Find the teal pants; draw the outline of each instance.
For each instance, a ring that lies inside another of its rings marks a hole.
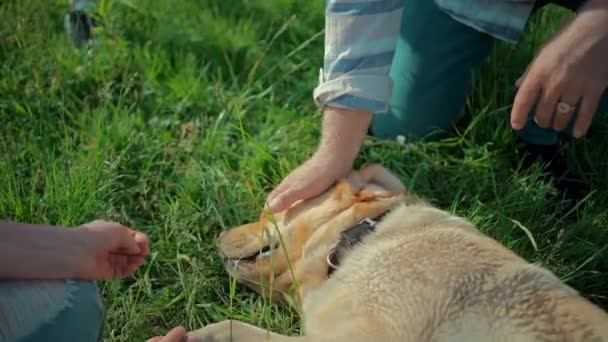
[[[474,75],[490,54],[496,42],[493,37],[456,21],[438,8],[432,0],[409,0],[405,2],[400,32],[390,74],[393,84],[393,92],[388,112],[375,113],[370,129],[372,136],[394,139],[398,134],[414,140],[423,138],[436,131],[449,131],[458,119],[463,110],[466,99],[471,89]],[[548,145],[557,143],[558,135],[555,130],[539,128],[533,120],[534,116],[533,110],[529,115],[527,125],[518,133],[524,141],[531,144]],[[597,112],[608,112],[608,91],[603,97]],[[576,111],[566,132],[570,134],[576,117]]]
[[[17,280],[13,281],[1,280],[0,285],[0,342],[68,341],[91,342],[101,341],[104,318],[104,309],[97,286],[94,282],[86,281],[62,280]]]

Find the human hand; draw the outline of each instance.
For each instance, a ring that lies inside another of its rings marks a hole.
[[[350,172],[364,138],[373,113],[357,110],[340,108],[324,107],[322,136],[319,147],[313,156],[289,174],[269,195],[267,199],[269,210],[273,213],[278,213],[290,207],[293,203],[314,197],[325,191],[336,181]]]
[[[318,151],[312,157],[294,170],[286,177],[282,181],[270,194],[267,200],[269,204],[268,208],[271,212],[276,213],[283,211],[299,200],[303,200],[317,196],[326,190],[341,177],[347,175],[352,168],[353,160],[340,158],[331,153],[322,151]]]
[[[78,240],[80,244],[81,255],[77,277],[83,279],[116,279],[130,275],[143,264],[150,251],[148,237],[144,234],[116,223],[97,220],[74,229],[74,233],[78,235]]]
[[[514,129],[521,129],[525,125],[528,115],[534,103],[538,100],[535,116],[536,123],[543,128],[553,127],[556,131],[562,131],[567,127],[577,106],[579,110],[573,129],[573,135],[577,138],[584,136],[590,126],[602,95],[608,86],[608,64],[605,59],[608,54],[608,2],[603,0],[589,0],[576,17],[553,37],[540,51],[521,78],[517,82],[518,91],[514,101],[511,116],[511,124]]]
[[[187,334],[186,330],[182,326],[178,326],[173,329],[163,336],[158,336],[152,337],[145,342],[185,342],[193,340],[189,338],[188,339]]]

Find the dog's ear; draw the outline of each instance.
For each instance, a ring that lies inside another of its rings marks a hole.
[[[362,202],[372,201],[373,200],[383,198],[388,198],[398,196],[402,194],[401,192],[393,191],[385,189],[384,187],[376,184],[368,184],[363,187],[357,194],[357,201]]]
[[[355,197],[362,187],[358,184],[354,183],[348,178],[338,179],[335,188],[332,198],[337,201],[342,201],[346,199],[351,199]]]
[[[377,198],[376,194],[373,191],[367,190],[362,190],[356,194],[357,201],[360,202],[365,202],[375,200],[373,199]]]
[[[397,194],[402,194],[407,192],[405,186],[398,177],[389,170],[378,164],[367,164],[358,171],[358,180],[363,183],[362,190],[370,190],[378,197],[382,197],[393,196]]]
[[[381,185],[371,183],[367,183],[362,180],[360,175],[358,172],[354,172],[346,178],[341,181],[336,188],[336,192],[340,197],[335,199],[342,200],[345,194],[349,194],[350,198],[355,200],[357,202],[367,202],[382,197],[390,197],[395,195],[393,192],[386,189]]]

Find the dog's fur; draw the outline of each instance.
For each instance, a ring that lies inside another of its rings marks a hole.
[[[480,233],[472,223],[428,204],[408,192],[394,175],[380,165],[369,165],[351,174],[320,196],[298,203],[272,219],[263,215],[259,221],[234,228],[221,235],[218,243],[227,271],[256,292],[271,295],[277,300],[291,296],[302,305],[305,335],[296,337],[282,336],[239,321],[224,321],[189,333],[197,341],[213,342],[236,341],[314,342],[337,341],[349,342],[430,341],[608,341],[608,315],[562,282],[549,271],[529,263],[494,240]],[[340,233],[367,217],[372,218],[388,210],[392,210],[377,226],[376,230],[363,238],[360,244],[348,252],[337,271],[328,277],[327,255],[340,237]],[[271,249],[255,258],[247,258],[265,247]]]

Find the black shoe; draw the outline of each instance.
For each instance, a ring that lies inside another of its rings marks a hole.
[[[81,47],[92,38],[92,31],[93,23],[89,15],[83,11],[79,10],[69,10],[65,17],[65,28],[67,32],[71,37],[77,47]]]
[[[550,145],[538,145],[523,143],[523,146],[519,148],[519,152],[523,155],[522,165],[524,169],[529,169],[534,163],[539,162],[543,164],[545,168],[546,176],[552,177],[556,188],[563,198],[575,201],[576,202],[582,199],[588,192],[587,184],[579,178],[576,177],[569,167],[562,150],[558,144]]]
[[[93,39],[93,28],[97,26],[98,23],[95,17],[93,17],[97,2],[96,0],[72,0],[70,3],[70,8],[66,14],[64,21],[65,29],[72,39],[75,45],[80,48],[88,42]]]

